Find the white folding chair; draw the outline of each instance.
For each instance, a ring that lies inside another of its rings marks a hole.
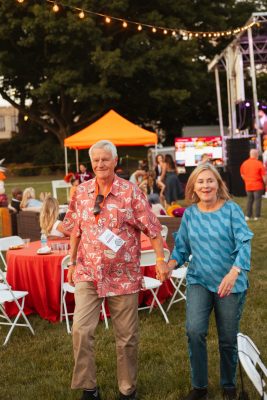
[[[63,259],[61,263],[61,289],[60,310],[60,322],[62,322],[64,316],[65,317],[67,330],[68,334],[72,333],[71,332],[69,318],[69,316],[73,316],[74,312],[68,312],[67,307],[66,299],[67,293],[72,293],[73,295],[75,291],[75,287],[70,285],[67,281],[66,283],[64,277],[64,273],[68,268],[67,264],[70,260],[70,256],[68,255],[63,258]],[[104,301],[103,299],[101,307],[101,312],[103,316],[105,324],[106,329],[108,329],[108,321],[105,308]]]
[[[138,308],[138,310],[149,309],[149,313],[151,313],[153,309],[155,302],[156,302],[159,308],[162,313],[166,323],[170,323],[167,316],[157,296],[159,289],[162,284],[160,280],[145,276],[143,278],[143,286],[142,290],[150,290],[153,296],[153,300],[150,306],[143,306]],[[154,250],[142,250],[141,253],[140,266],[144,268],[144,267],[156,265],[156,254]],[[164,258],[166,262],[169,260],[170,253],[169,250],[164,248]]]
[[[260,395],[262,400],[267,400],[267,389],[266,385],[267,381],[267,368],[263,363],[260,358],[260,353],[253,341],[247,336],[241,333],[238,333],[237,337],[238,351],[238,355],[240,363],[249,378],[253,384]],[[243,383],[242,372],[242,368],[240,368],[241,381],[242,385],[242,392],[244,388]]]
[[[179,268],[172,271],[171,277],[170,279],[172,284],[174,288],[174,292],[167,308],[167,313],[173,304],[183,300],[186,300],[186,296],[184,290],[182,290],[182,287],[185,287],[185,284],[184,284],[187,271],[187,267],[183,266]]]
[[[162,225],[161,235],[164,240],[166,241],[168,234],[168,227],[166,225]]]
[[[4,265],[4,269],[7,270],[7,265],[4,257],[2,253],[3,252],[7,251],[11,246],[23,245],[24,243],[24,242],[22,238],[18,236],[10,236],[8,237],[0,238],[0,252],[2,255],[2,260]]]
[[[16,326],[28,327],[34,336],[34,331],[31,325],[24,312],[24,306],[25,298],[29,292],[25,291],[13,291],[6,280],[5,274],[0,268],[0,277],[3,282],[0,288],[0,325],[6,325],[11,326],[4,341],[3,345],[6,345],[13,331]],[[18,309],[18,313],[16,315],[14,320],[12,321],[7,314],[5,310],[5,302],[15,302]],[[24,319],[25,323],[17,323],[20,317]],[[4,260],[2,253],[0,253],[0,256],[3,262]],[[21,303],[18,301],[21,300]]]

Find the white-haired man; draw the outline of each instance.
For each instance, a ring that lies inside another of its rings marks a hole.
[[[99,320],[100,309],[103,298],[107,297],[115,334],[117,357],[117,375],[119,390],[119,399],[136,400],[137,370],[138,320],[138,294],[142,284],[142,275],[140,271],[140,232],[142,231],[150,237],[152,245],[156,252],[157,258],[156,270],[158,278],[164,281],[168,276],[168,270],[167,265],[164,261],[163,246],[161,235],[161,225],[151,210],[145,197],[137,186],[115,175],[114,171],[118,159],[116,147],[110,141],[99,141],[90,148],[89,153],[95,178],[78,186],[70,205],[64,221],[65,229],[72,230],[71,239],[70,265],[68,275],[69,283],[75,284],[75,308],[73,324],[73,341],[75,364],[73,373],[72,384],[73,389],[83,389],[82,400],[92,399],[99,400],[100,396],[97,386],[95,361],[93,351],[95,330]]]

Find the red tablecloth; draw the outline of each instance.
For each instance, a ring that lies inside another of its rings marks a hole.
[[[26,314],[34,313],[38,313],[41,318],[54,322],[59,321],[60,311],[60,292],[61,270],[61,261],[66,254],[56,252],[46,255],[38,255],[37,250],[40,246],[40,241],[29,243],[29,247],[17,250],[9,250],[7,253],[7,262],[8,266],[7,279],[13,290],[25,290],[29,292],[25,302],[25,310]],[[165,281],[159,289],[158,297],[161,303],[162,303],[173,294],[173,289],[170,281]],[[139,302],[151,305],[152,297],[150,291],[140,292],[140,298]],[[141,240],[141,244],[142,250],[151,249],[151,245],[149,240],[146,236],[142,235]],[[155,277],[155,266],[143,268],[145,276]],[[14,315],[16,312],[16,306],[8,303],[7,310],[9,315]],[[70,295],[70,301],[73,301]]]

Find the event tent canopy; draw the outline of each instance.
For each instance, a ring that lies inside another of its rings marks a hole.
[[[111,110],[102,117],[87,127],[75,134],[69,137],[64,140],[64,146],[69,148],[76,149],[76,150],[89,148],[95,143],[100,140],[110,140],[117,146],[130,146],[153,145],[157,144],[157,135],[134,124],[124,118],[113,110]]]

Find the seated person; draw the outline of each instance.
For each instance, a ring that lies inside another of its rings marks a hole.
[[[70,233],[66,232],[63,228],[62,221],[58,220],[59,214],[59,205],[58,200],[48,195],[44,201],[44,202],[40,212],[40,223],[41,231],[46,234],[49,239],[54,239],[61,238],[70,236]]]
[[[35,198],[35,192],[34,188],[30,187],[28,188],[26,188],[23,192],[22,198],[20,206],[21,209],[31,209],[36,211],[40,211],[40,209],[43,203]]]
[[[76,191],[77,187],[79,184],[79,179],[75,177],[72,177],[70,180],[71,185],[72,185],[70,189],[70,200],[71,200],[73,196]]]
[[[149,204],[151,205],[152,211],[156,216],[162,216],[167,215],[166,211],[160,202],[160,198],[158,194],[156,193],[151,193],[148,197]]]
[[[12,197],[10,205],[10,209],[14,212],[17,213],[21,210],[20,207],[21,202],[23,193],[21,189],[17,187],[16,187],[12,189]]]

